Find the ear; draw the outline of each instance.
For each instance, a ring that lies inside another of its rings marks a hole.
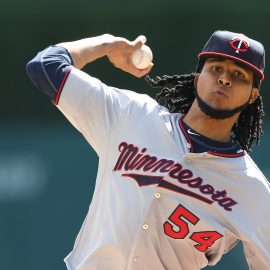
[[[254,87],[253,89],[252,87],[252,89],[249,102],[251,104],[254,102],[259,94],[259,89]]]
[[[200,74],[201,73],[197,73],[195,74],[194,83],[194,88],[197,89],[197,84]]]

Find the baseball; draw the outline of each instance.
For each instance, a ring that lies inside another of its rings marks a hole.
[[[144,69],[148,67],[151,63],[153,59],[153,55],[151,50],[147,45],[143,45],[141,48],[133,52],[131,60],[134,66],[139,69]]]

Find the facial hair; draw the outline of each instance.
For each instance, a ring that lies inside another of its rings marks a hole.
[[[199,96],[197,92],[197,89],[195,89],[195,96],[197,100],[198,104],[198,105],[202,112],[203,112],[208,116],[215,119],[221,119],[223,120],[231,117],[240,112],[244,111],[249,105],[249,100],[242,105],[233,109],[217,109],[213,108],[203,101]]]

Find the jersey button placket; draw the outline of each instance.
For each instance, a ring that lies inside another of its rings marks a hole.
[[[149,228],[149,225],[145,223],[142,227],[145,231],[146,230]]]
[[[133,260],[135,262],[133,263],[138,263],[140,261],[140,257],[139,256],[135,256]]]
[[[186,154],[184,158],[184,160],[188,163],[190,163],[192,160],[192,154]]]

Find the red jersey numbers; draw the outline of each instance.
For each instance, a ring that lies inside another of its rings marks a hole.
[[[194,232],[189,238],[198,243],[195,246],[196,249],[202,252],[204,252],[215,243],[216,239],[217,240],[224,236],[215,231],[204,231],[200,232]]]
[[[215,231],[205,231],[193,232],[190,236],[190,229],[189,231],[190,226],[194,226],[198,223],[200,219],[194,214],[180,204],[178,206],[163,225],[165,234],[172,238],[177,239],[183,239],[188,237],[197,243],[193,246],[199,251],[204,252],[215,243],[216,239],[217,240],[224,236]]]
[[[168,219],[172,222],[170,224],[167,220],[164,224],[164,232],[169,236],[175,239],[184,239],[189,233],[189,223],[196,225],[199,220],[200,219],[181,205],[179,205],[170,216]]]

